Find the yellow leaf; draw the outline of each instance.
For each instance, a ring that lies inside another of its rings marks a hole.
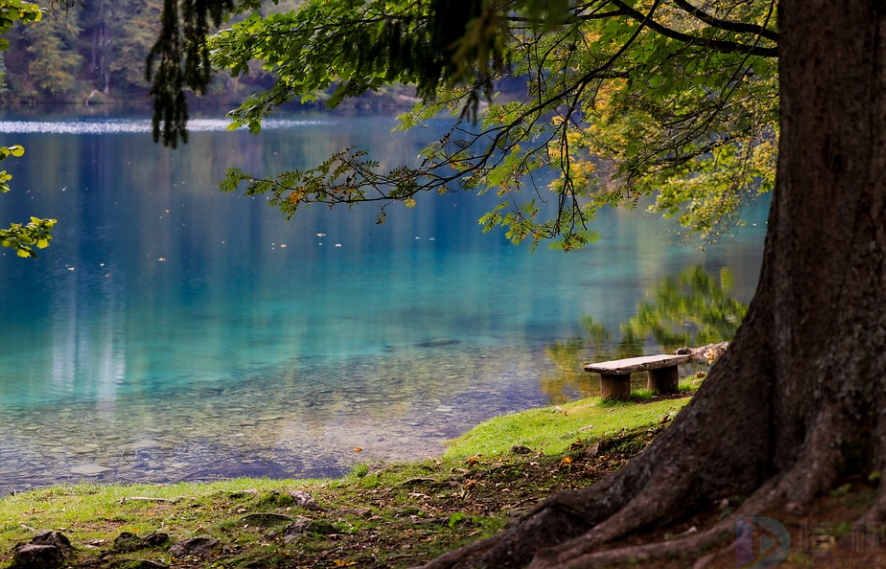
[[[413,198],[409,198],[403,201],[405,202],[406,207],[411,208],[415,207],[416,206],[416,202]]]

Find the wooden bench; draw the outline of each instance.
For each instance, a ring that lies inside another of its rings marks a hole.
[[[692,359],[692,355],[672,355],[662,354],[588,364],[584,366],[585,372],[599,373],[601,377],[601,397],[605,399],[609,398],[623,400],[629,400],[631,389],[630,381],[631,373],[643,371],[647,371],[647,387],[655,393],[676,393],[678,389],[678,365],[688,362]]]

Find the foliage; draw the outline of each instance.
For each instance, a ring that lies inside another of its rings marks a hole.
[[[552,238],[556,246],[569,251],[596,238],[585,226],[599,206],[635,206],[643,195],[653,195],[652,209],[678,218],[685,228],[712,240],[734,221],[742,203],[772,186],[777,133],[776,34],[771,0],[727,0],[702,9],[684,0],[596,0],[579,4],[525,0],[464,2],[452,10],[446,2],[413,3],[382,0],[309,0],[297,11],[263,16],[255,11],[262,2],[242,2],[235,11],[248,16],[209,40],[214,64],[238,76],[257,60],[279,77],[272,87],[253,96],[232,113],[233,127],[246,126],[258,133],[263,117],[291,99],[310,100],[326,89],[335,89],[327,105],[396,82],[414,84],[423,102],[401,118],[401,128],[412,128],[446,110],[460,119],[450,133],[424,150],[419,162],[382,172],[361,148],[344,150],[316,169],[261,180],[236,170],[228,174],[226,189],[246,183],[248,193],[268,193],[287,216],[308,203],[349,204],[372,201],[383,207],[392,202],[411,203],[418,191],[495,190],[502,203],[480,221],[486,230],[503,225],[514,242]],[[514,80],[525,82],[524,96],[514,101],[493,96],[495,85]],[[555,202],[554,216],[548,216],[543,203]],[[558,173],[553,181],[544,176],[549,166]]]
[[[106,27],[113,29],[115,22],[119,22],[119,34],[115,39],[115,50],[110,61],[107,65],[112,78],[124,89],[143,88],[147,85],[144,72],[144,60],[159,30],[161,8],[157,2],[131,2],[128,10],[114,10],[114,13],[123,12],[109,20],[102,19],[102,24]]]
[[[44,17],[39,25],[32,24],[25,27],[24,37],[28,43],[26,50],[28,55],[28,74],[39,92],[52,96],[57,96],[71,91],[75,85],[76,75],[82,64],[82,57],[73,49],[79,30],[78,11],[67,12],[53,9]]]
[[[0,4],[0,35],[6,34],[18,20],[24,23],[40,21],[42,14],[37,4],[24,0],[3,0]],[[4,38],[0,40],[0,50],[7,50],[10,44],[8,40]]]
[[[15,223],[4,229],[0,229],[0,246],[14,249],[19,257],[36,257],[35,247],[39,249],[46,248],[52,238],[51,231],[57,220],[32,217],[28,224]],[[2,0],[0,4],[0,34],[6,33],[16,21],[29,22],[35,22],[41,19],[42,13],[36,4],[19,0]],[[0,147],[0,162],[11,156],[20,158],[24,153],[24,148],[18,145]],[[0,175],[0,193],[6,193],[10,191],[8,183],[13,177],[5,170],[1,170]],[[9,46],[8,39],[0,39],[0,50],[5,50]]]
[[[39,0],[44,12],[44,24],[37,26],[19,26],[10,30],[11,47],[6,56],[10,89],[3,98],[9,103],[59,101],[79,103],[100,92],[106,99],[132,101],[135,95],[145,97],[151,85],[145,77],[146,59],[160,32],[163,0]],[[43,74],[47,77],[37,85],[30,68]]]
[[[146,78],[152,82],[152,95],[154,100],[153,133],[155,141],[162,138],[164,143],[175,147],[179,139],[187,141],[185,126],[188,116],[187,103],[182,89],[186,87],[200,94],[205,93],[211,81],[212,73],[209,61],[209,48],[203,40],[208,34],[212,23],[218,27],[225,11],[234,8],[232,0],[170,0],[164,0],[159,34],[147,57]]]
[[[147,85],[144,76],[144,60],[159,30],[160,2],[147,0],[92,0],[67,11],[67,18],[75,14],[81,24],[77,37],[77,50],[88,62],[79,73],[90,82],[91,88],[109,95],[113,89],[134,92],[145,89]]]

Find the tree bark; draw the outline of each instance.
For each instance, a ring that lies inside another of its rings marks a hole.
[[[774,503],[801,514],[818,495],[833,488],[846,474],[884,470],[886,458],[886,150],[886,0],[780,0],[779,7],[781,126],[777,182],[770,214],[760,283],[746,318],[735,339],[694,398],[665,433],[631,463],[598,485],[548,498],[505,532],[437,558],[425,567],[582,567],[617,558],[618,552],[600,553],[600,546],[631,534],[684,518],[729,496],[750,496],[738,512],[753,516]],[[675,550],[673,544],[626,548],[624,559]],[[868,517],[886,514],[886,500],[881,495]],[[698,550],[711,533],[686,541]],[[731,519],[713,529],[726,529]]]

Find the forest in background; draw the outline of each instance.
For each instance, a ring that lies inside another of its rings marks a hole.
[[[0,105],[15,106],[55,103],[86,105],[110,104],[150,105],[149,84],[145,78],[145,59],[158,34],[163,0],[91,0],[68,10],[61,8],[48,9],[49,0],[39,0],[45,14],[40,22],[25,24],[18,23],[6,36],[10,42],[8,50],[0,53],[0,73],[4,74],[0,88]],[[273,70],[266,70],[257,64],[250,68],[249,74],[234,78],[224,72],[218,74],[208,92],[198,104],[236,105],[251,93],[270,86],[274,80]],[[415,89],[396,86],[343,103],[343,108],[391,108],[412,106]],[[282,0],[275,6],[271,3],[260,12],[284,12],[298,8],[302,0]],[[313,106],[322,105],[323,96]]]

